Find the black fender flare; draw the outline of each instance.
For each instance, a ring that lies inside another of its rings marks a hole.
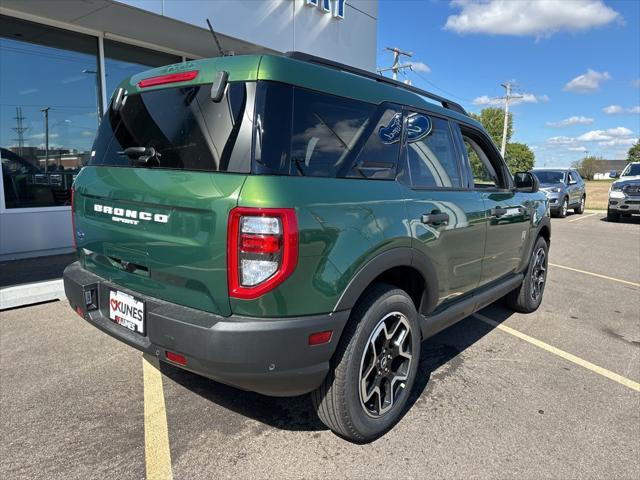
[[[422,303],[420,307],[421,313],[428,313],[435,309],[438,299],[438,279],[434,265],[424,253],[410,247],[396,247],[379,254],[369,261],[356,272],[343,292],[334,308],[334,311],[352,309],[362,294],[375,278],[386,271],[396,267],[406,266],[415,268],[422,276],[425,282],[425,289],[423,293]]]

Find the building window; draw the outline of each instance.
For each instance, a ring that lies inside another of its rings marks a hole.
[[[106,89],[107,99],[109,99],[122,80],[127,77],[144,71],[153,68],[182,62],[182,57],[154,51],[105,39],[104,46]]]
[[[24,21],[0,15],[0,151],[5,201],[6,208],[51,207],[69,205],[71,185],[74,177],[88,158],[98,124],[100,95],[97,38]]]

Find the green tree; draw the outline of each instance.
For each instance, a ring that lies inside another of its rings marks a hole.
[[[637,141],[629,150],[627,156],[627,161],[630,162],[640,162],[640,141]]]
[[[533,168],[535,161],[535,156],[532,150],[525,144],[513,142],[515,143],[508,143],[506,147],[505,159],[509,168],[512,173],[523,171],[527,171]]]
[[[471,117],[480,122],[488,132],[494,142],[498,147],[501,145],[504,125],[504,110],[500,108],[486,108],[481,110],[480,114],[471,113]],[[513,115],[509,115],[507,133],[507,143],[509,142],[513,132]]]
[[[592,180],[595,174],[602,171],[604,167],[603,161],[601,157],[589,156],[581,160],[573,162],[572,167],[576,169],[583,178],[588,180]]]

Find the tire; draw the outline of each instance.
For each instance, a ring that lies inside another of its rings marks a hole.
[[[547,278],[548,258],[548,246],[546,240],[542,237],[538,237],[534,246],[526,273],[522,284],[517,288],[508,294],[505,298],[507,305],[514,310],[521,313],[531,313],[538,309],[541,303]]]
[[[607,212],[607,221],[610,222],[618,222],[620,218],[620,214],[619,212],[615,212],[610,209],[608,209]]]
[[[586,200],[586,196],[583,195],[581,198],[580,203],[578,207],[574,208],[574,213],[577,214],[582,214],[584,213]]]
[[[558,217],[560,218],[564,218],[567,216],[568,208],[568,198],[565,197],[561,206],[558,212]]]
[[[374,284],[366,292],[353,310],[331,363],[331,368],[322,385],[311,394],[313,404],[320,420],[336,434],[352,442],[365,443],[376,439],[393,427],[402,416],[413,385],[419,361],[421,336],[416,309],[410,297],[402,290],[386,284]],[[399,339],[401,347],[389,349],[387,356],[383,354],[383,341],[387,339],[391,331],[391,347]],[[363,393],[361,376],[367,389]]]

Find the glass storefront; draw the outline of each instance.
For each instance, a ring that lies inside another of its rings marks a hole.
[[[98,42],[98,38],[0,15],[0,153],[5,205],[6,209],[64,206],[70,204],[70,189],[75,175],[87,162],[100,119],[102,92]],[[107,100],[123,78],[147,69],[181,61],[180,57],[104,39],[105,88]]]
[[[97,52],[97,38],[43,26],[8,17],[0,16],[0,150],[5,201],[6,208],[19,208],[61,206],[70,204],[70,189],[73,178],[87,159],[98,124],[99,112],[99,92]]]
[[[183,61],[181,57],[171,55],[121,43],[104,39],[104,45],[106,94],[107,102],[111,97],[112,93],[123,79],[129,76],[152,68],[180,62]]]

